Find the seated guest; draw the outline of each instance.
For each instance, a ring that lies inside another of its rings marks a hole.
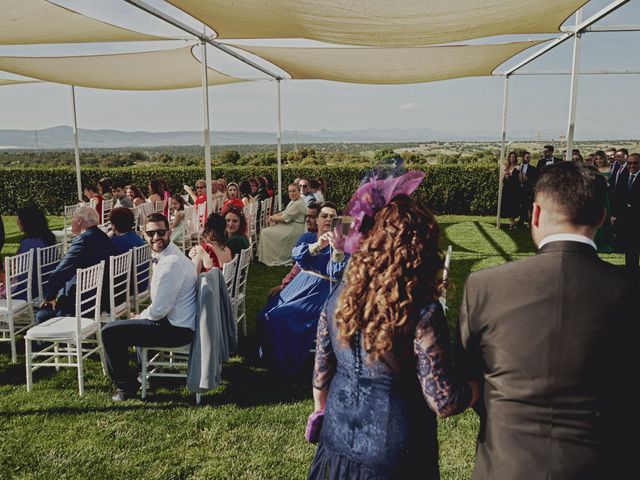
[[[170,226],[172,233],[172,241],[177,245],[182,245],[185,235],[186,224],[184,206],[185,208],[185,200],[181,195],[173,194],[171,201],[171,209]]]
[[[114,248],[113,255],[120,255],[130,250],[135,247],[139,247],[145,243],[143,239],[133,230],[135,223],[134,214],[130,208],[116,207],[111,210],[109,218],[112,228],[113,234],[111,238]]]
[[[122,401],[134,396],[138,388],[137,375],[129,366],[129,346],[144,347],[175,347],[189,344],[193,339],[196,317],[196,298],[197,276],[194,266],[184,254],[172,242],[168,219],[163,214],[153,213],[145,218],[145,236],[152,251],[154,265],[150,288],[151,296],[151,303],[144,311],[128,320],[121,320],[105,325],[102,330],[102,337],[108,372],[117,390],[111,400]]]
[[[98,192],[102,197],[103,199],[108,200],[112,199],[111,189],[112,191],[111,183],[111,179],[108,177],[102,177],[98,182]]]
[[[306,211],[306,203],[301,197],[298,185],[292,184],[288,188],[290,200],[285,210],[269,217],[268,221],[271,226],[265,228],[261,231],[260,238],[258,245],[258,255],[259,261],[269,266],[275,266],[291,264],[291,250],[300,236],[304,231],[304,218]]]
[[[226,189],[225,191],[221,191],[221,184],[218,179],[213,179],[211,183],[212,185],[212,199],[214,206],[219,205],[218,209],[223,206]]]
[[[162,180],[158,179],[153,179],[149,182],[148,189],[149,192],[148,201],[155,207],[156,202],[165,200],[164,189]]]
[[[236,207],[230,207],[224,216],[226,223],[226,233],[228,238],[227,245],[230,249],[233,256],[240,254],[241,251],[249,247],[250,243],[247,234],[247,222],[242,208]]]
[[[261,184],[257,178],[250,178],[249,180],[250,190],[249,194],[253,201],[259,202],[267,198],[266,191],[262,188]]]
[[[329,294],[332,282],[340,278],[347,263],[344,253],[336,249],[330,249],[332,237],[331,226],[332,220],[336,215],[336,206],[326,201],[322,206],[318,219],[318,233],[308,232],[302,235],[292,252],[292,257],[301,268],[301,272],[280,293],[273,297],[258,316],[257,323],[262,352],[270,367],[278,371],[289,374],[295,374],[302,368],[316,337],[317,324],[320,313]]]
[[[315,179],[313,179],[309,181],[309,184],[311,193],[315,196],[316,202],[320,203],[320,204],[325,202],[325,198],[321,188],[321,184],[319,180]]]
[[[317,232],[317,220],[320,210],[320,204],[316,203],[312,203],[307,209],[305,218],[306,228],[306,232]],[[280,285],[272,288],[268,292],[268,297],[270,298],[274,296],[284,289],[295,277],[301,270],[298,263],[294,263],[294,264],[290,271],[283,279]],[[296,244],[297,246],[305,234],[303,234]]]
[[[195,187],[195,191],[188,185],[183,185],[184,190],[188,193],[194,203],[195,208],[196,207],[201,204],[206,204],[206,183],[204,179],[196,180]]]
[[[89,184],[84,187],[84,195],[93,206],[100,216],[102,215],[102,207],[103,197],[98,193],[98,189],[94,184]]]
[[[94,208],[87,206],[81,206],[74,211],[71,223],[71,231],[75,235],[67,252],[61,262],[50,276],[44,288],[44,299],[36,315],[36,322],[41,323],[56,316],[75,315],[76,269],[92,267],[104,259],[108,268],[108,257],[113,254],[114,248],[112,242],[106,234],[98,228],[99,217]],[[107,289],[103,289],[103,294],[108,293]],[[103,305],[108,304],[103,298]]]
[[[264,187],[266,192],[269,197],[273,197],[275,194],[273,182],[273,177],[269,174],[267,174],[262,177],[261,178],[261,184],[263,179],[264,183]]]
[[[126,193],[126,186],[124,182],[120,181],[117,181],[112,184],[111,191],[115,200],[114,207],[133,208],[134,206],[132,201]]]
[[[254,200],[251,194],[251,185],[249,180],[245,180],[241,181],[239,187],[239,198],[241,198],[244,206],[248,205],[248,204],[253,202]]]
[[[225,219],[219,214],[214,213],[210,215],[205,223],[202,235],[202,243],[192,248],[189,253],[189,256],[196,267],[197,273],[206,272],[214,268],[222,269],[224,264],[232,260],[231,249],[227,246],[226,225]]]
[[[227,193],[221,213],[223,216],[229,208],[234,206],[242,209],[245,205],[243,201],[239,196],[239,185],[234,182],[230,182],[227,187]]]
[[[307,206],[311,203],[318,201],[315,195],[311,192],[309,180],[302,178],[304,179],[300,179],[298,184],[300,189],[301,195],[305,202]]]
[[[131,184],[126,186],[126,195],[130,198],[132,202],[134,207],[138,207],[139,206],[147,201],[146,197],[142,193],[135,184]]]
[[[32,297],[36,298],[38,295],[36,252],[36,248],[44,248],[55,244],[56,240],[54,235],[49,229],[47,219],[41,209],[34,205],[18,209],[16,222],[18,227],[24,236],[16,253],[21,254],[33,249],[32,288]]]

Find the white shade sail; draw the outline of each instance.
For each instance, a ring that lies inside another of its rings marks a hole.
[[[148,35],[105,23],[43,0],[0,0],[0,45],[104,42],[141,41],[169,40],[171,38]]]
[[[20,80],[12,79],[0,78],[0,86],[4,86],[20,84],[33,83],[40,83],[39,81],[35,80]]]
[[[192,46],[174,49],[135,53],[82,56],[48,57],[0,57],[0,70],[51,82],[93,88],[120,90],[165,90],[197,87],[201,85],[201,64],[192,54]],[[208,85],[217,85],[245,81],[208,68]]]
[[[513,56],[545,40],[479,45],[373,48],[311,48],[267,47],[232,45],[269,61],[289,73],[293,79],[316,79],[355,83],[380,84],[397,84],[429,82],[463,77],[491,75],[495,68]]]
[[[574,11],[587,2],[586,0],[242,0],[167,0],[172,4],[214,29],[220,38],[303,38],[338,44],[374,46],[412,46],[445,43],[503,34],[557,33],[561,25]]]

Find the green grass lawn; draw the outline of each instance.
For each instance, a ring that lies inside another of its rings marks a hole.
[[[2,438],[0,442],[0,478],[123,478],[168,479],[172,478],[259,479],[303,479],[316,449],[305,442],[303,436],[306,419],[313,407],[309,376],[281,380],[255,364],[255,315],[264,304],[268,288],[279,283],[288,268],[268,268],[254,262],[250,268],[248,288],[248,338],[241,338],[241,354],[223,368],[223,385],[203,397],[203,406],[197,408],[181,381],[168,381],[155,385],[146,401],[134,400],[115,405],[110,401],[111,385],[96,361],[91,361],[85,377],[86,393],[82,399],[78,395],[75,369],[65,369],[58,373],[48,369],[36,372],[33,393],[27,394],[25,386],[24,357],[20,356],[18,365],[11,365],[9,344],[0,345],[0,410]],[[450,281],[454,284],[447,314],[453,332],[464,282],[470,272],[532,255],[533,247],[527,231],[496,230],[490,217],[442,216],[439,220],[442,231],[442,247],[453,245]],[[474,413],[469,412],[439,422],[440,464],[443,479],[469,479],[473,462],[478,421]],[[13,217],[5,217],[8,242],[1,253],[10,255],[17,249],[19,238]],[[623,262],[621,255],[605,255],[606,260],[619,264]],[[51,218],[52,229],[61,227],[60,218]],[[20,353],[25,347],[19,342]]]

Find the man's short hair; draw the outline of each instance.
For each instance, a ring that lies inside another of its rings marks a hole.
[[[119,232],[124,233],[131,231],[134,226],[135,222],[133,211],[131,209],[122,207],[116,207],[111,210],[109,217],[111,223]],[[115,189],[115,183],[114,186]]]
[[[617,152],[621,152],[622,153],[626,156],[628,156],[628,150],[625,148],[621,148],[617,150]]]
[[[100,217],[98,213],[94,207],[88,206],[80,206],[74,210],[73,216],[78,217],[82,219],[86,226],[97,226],[100,222]]]
[[[321,207],[321,205],[317,202],[311,202],[308,206],[307,204],[307,209],[312,209],[316,211],[316,214],[319,214]]]
[[[124,190],[126,188],[126,184],[124,181],[118,180],[114,182],[113,182],[111,186],[112,190],[118,189],[119,188]]]
[[[338,214],[338,210],[336,204],[332,202],[326,201],[320,205],[320,209],[327,208],[329,208],[334,209]]]
[[[157,213],[152,213],[148,215],[145,219],[145,227],[147,223],[151,223],[162,222],[164,223],[166,229],[168,230],[170,229],[169,222],[167,218],[164,214],[155,212]]]
[[[592,166],[575,162],[559,162],[544,168],[541,172],[535,187],[535,197],[544,196],[553,201],[559,214],[565,217],[566,221],[573,225],[580,225],[597,226],[601,220],[602,214],[605,207],[605,200],[607,187],[605,178]]]
[[[546,145],[542,148],[545,149],[547,149],[551,151],[552,152],[554,152],[555,149],[553,145]]]

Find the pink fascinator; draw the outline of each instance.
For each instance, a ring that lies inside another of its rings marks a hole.
[[[334,242],[337,248],[347,253],[353,253],[358,250],[362,235],[361,228],[366,218],[373,219],[376,212],[388,204],[396,195],[403,194],[409,195],[415,191],[426,175],[422,172],[411,170],[398,175],[398,171],[394,171],[385,178],[381,178],[384,174],[376,170],[369,178],[365,180],[354,194],[345,209],[345,215],[352,218],[347,232],[334,231]]]

